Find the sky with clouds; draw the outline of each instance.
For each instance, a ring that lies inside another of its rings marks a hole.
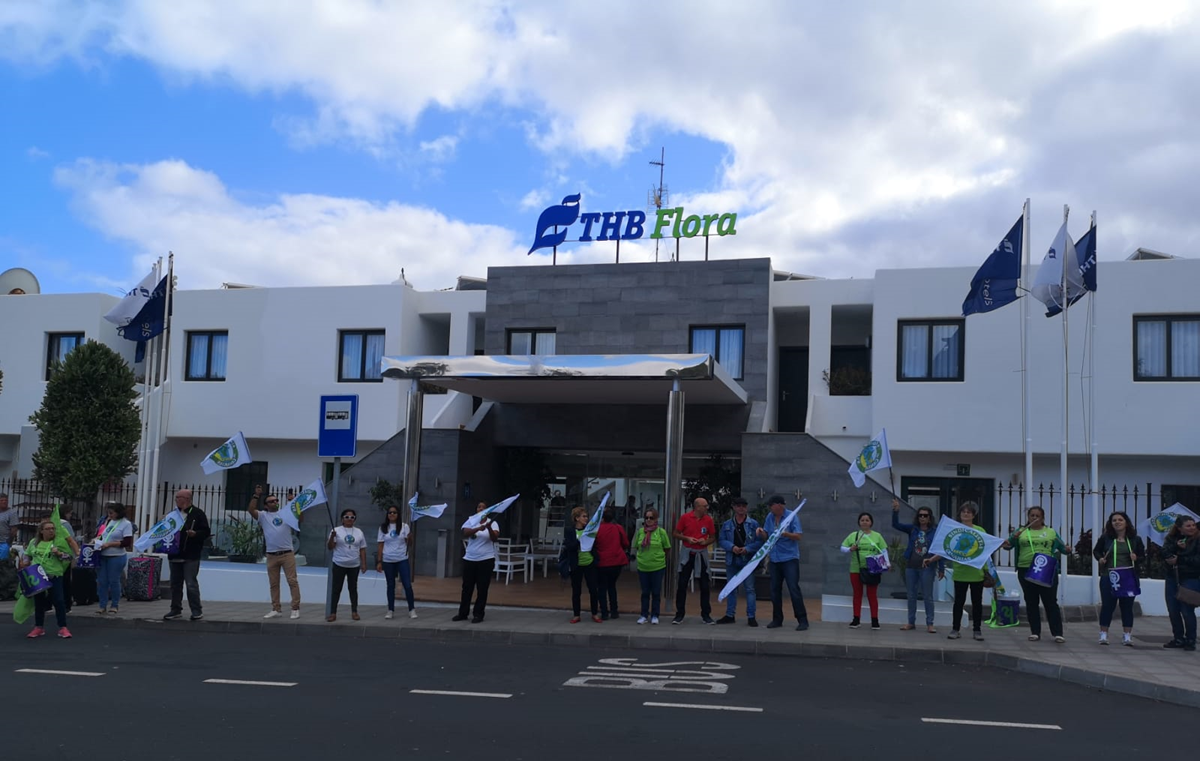
[[[738,212],[737,236],[711,239],[712,258],[771,256],[777,268],[827,277],[869,277],[880,268],[979,264],[1031,199],[1034,258],[1039,260],[1070,204],[1072,235],[1080,237],[1094,208],[1100,223],[1100,260],[1123,258],[1139,246],[1191,257],[1200,239],[1200,44],[1200,10],[1190,2],[766,2],[608,2],[451,2],[204,0],[102,2],[5,0],[0,7],[0,265],[34,270],[46,292],[121,291],[138,281],[156,257],[174,250],[181,288],[213,288],[227,281],[272,286],[392,282],[401,272],[421,290],[451,287],[457,275],[485,276],[487,266],[550,262],[549,251],[527,256],[541,209],[581,192],[583,211],[646,210],[663,148],[671,204],[697,214]],[[558,252],[559,264],[613,260],[612,243],[567,243]],[[653,261],[653,241],[624,241],[621,261]],[[682,259],[703,258],[702,238],[681,241]]]

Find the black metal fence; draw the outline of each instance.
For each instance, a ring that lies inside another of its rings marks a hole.
[[[1071,553],[1068,559],[1068,573],[1090,575],[1093,541],[1090,490],[1085,484],[1068,484],[1065,496],[1059,487],[1040,484],[1030,494],[1029,505],[1040,505],[1045,511],[1047,525],[1053,527],[1064,526],[1064,539]],[[1166,507],[1161,491],[1155,490],[1152,482],[1143,484],[1102,485],[1095,495],[1101,532],[1110,514],[1118,511],[1127,513],[1134,527]],[[995,530],[998,536],[1007,537],[1025,522],[1023,485],[999,485],[995,499]],[[1162,578],[1162,565],[1158,557],[1158,547],[1149,546],[1148,576]],[[1003,550],[996,554],[997,565],[1013,567],[1017,552]]]

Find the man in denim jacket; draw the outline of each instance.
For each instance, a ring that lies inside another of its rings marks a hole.
[[[748,515],[748,503],[745,498],[737,497],[732,501],[734,516],[722,524],[719,534],[718,544],[724,550],[727,570],[727,579],[731,579],[742,570],[764,543],[758,536],[759,523]],[[756,595],[754,587],[754,574],[750,574],[738,587],[733,589],[728,596],[726,615],[715,623],[720,624],[734,624],[739,588],[744,591],[746,599],[746,611],[749,627],[756,627]]]

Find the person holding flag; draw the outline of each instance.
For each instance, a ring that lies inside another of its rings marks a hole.
[[[59,638],[71,638],[73,634],[68,630],[64,595],[63,574],[80,551],[78,545],[59,521],[59,507],[56,505],[50,518],[42,520],[39,525],[37,537],[30,544],[20,563],[22,569],[36,564],[49,579],[51,587],[36,594],[31,601],[34,608],[35,624],[26,637],[33,639],[44,636],[45,615],[52,606],[54,608]],[[19,624],[28,618],[28,598],[22,598],[13,611],[14,618]]]
[[[1002,544],[1002,540],[987,534],[973,524],[979,512],[976,503],[968,501],[959,506],[958,521],[943,518],[933,539],[933,549],[937,554],[927,557],[923,563],[926,567],[948,556],[952,562],[952,572],[954,587],[954,599],[952,617],[952,630],[947,639],[959,639],[962,617],[968,592],[971,596],[973,637],[977,641],[983,641],[982,628],[984,576],[989,573],[983,569],[990,557]]]
[[[398,576],[404,589],[410,619],[418,618],[415,610],[414,593],[412,585],[409,557],[413,540],[413,536],[409,524],[402,523],[399,506],[390,504],[386,509],[384,518],[377,532],[377,572],[385,573],[386,600],[388,609],[384,619],[391,620],[394,616],[396,580]],[[417,500],[414,494],[413,503]]]
[[[171,606],[163,620],[174,620],[182,617],[183,592],[186,586],[191,621],[201,620],[203,615],[198,576],[203,545],[212,533],[206,514],[192,503],[192,491],[188,489],[177,490],[174,498],[177,512],[184,519],[179,530],[179,553],[169,558],[171,590]]]
[[[570,514],[571,527],[564,530],[562,554],[570,566],[572,617],[568,623],[575,624],[581,622],[581,607],[582,585],[586,583],[590,600],[591,617],[594,622],[601,624],[603,620],[599,615],[599,599],[597,583],[597,568],[594,554],[589,550],[583,550],[581,539],[585,534],[589,521],[586,509],[577,505]]]
[[[732,580],[751,560],[763,544],[763,540],[758,537],[759,523],[748,515],[748,499],[740,496],[733,499],[732,503],[734,515],[722,524],[718,537],[719,544],[725,553],[726,567],[726,577]],[[754,587],[754,578],[752,574],[746,577],[740,585],[732,590],[728,596],[725,616],[717,620],[717,624],[732,624],[736,622],[736,613],[738,588],[745,593],[748,626],[757,628],[756,611],[756,593]]]
[[[935,574],[938,579],[944,578],[944,561],[939,559],[935,565],[926,565],[923,561],[929,552],[934,531],[933,511],[927,507],[917,509],[914,524],[906,524],[899,521],[900,500],[894,498],[892,502],[892,527],[908,536],[907,546],[904,552],[906,589],[908,608],[908,623],[900,628],[907,631],[915,629],[918,593],[918,589],[924,600],[927,632],[935,635],[935,601],[933,589]]]
[[[279,574],[282,569],[288,585],[290,595],[291,619],[299,618],[301,596],[297,577],[293,538],[295,532],[284,511],[280,510],[279,497],[269,494],[265,499],[265,510],[258,510],[263,498],[264,485],[258,484],[247,508],[252,519],[258,522],[262,530],[265,543],[266,563],[272,609],[262,618],[271,619],[282,615],[281,608]],[[296,516],[297,521],[303,521],[303,512]]]
[[[810,627],[799,581],[799,542],[803,534],[799,519],[795,512],[789,517],[785,517],[785,499],[779,495],[774,495],[768,501],[769,512],[762,527],[757,530],[757,537],[767,542],[778,529],[779,534],[769,552],[771,581],[772,621],[767,625],[768,629],[781,628],[784,618],[782,596],[782,588],[786,582],[797,622],[796,631],[805,631]]]
[[[497,522],[491,519],[488,506],[482,501],[477,504],[476,514],[465,523],[461,531],[467,543],[463,558],[462,592],[459,611],[452,621],[466,621],[471,610],[472,595],[477,591],[471,623],[479,623],[483,621],[486,610],[488,591],[495,564],[495,543],[499,536],[499,527]]]

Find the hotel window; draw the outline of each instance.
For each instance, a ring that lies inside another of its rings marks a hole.
[[[381,382],[381,361],[384,354],[385,338],[385,330],[342,330],[339,335],[339,361],[338,382]]]
[[[84,333],[48,333],[46,369],[46,379],[49,379],[56,365],[64,360],[69,353],[84,341]]]
[[[1134,380],[1141,381],[1200,380],[1200,315],[1184,315],[1162,316],[1134,316]]]
[[[187,336],[187,347],[185,381],[224,381],[226,377],[228,331],[188,331]]]
[[[964,381],[963,359],[965,346],[965,325],[962,319],[940,320],[898,321],[897,381]]]
[[[507,355],[554,355],[556,348],[556,332],[552,329],[508,330],[508,346]]]
[[[743,380],[744,358],[744,344],[745,330],[744,326],[705,326],[691,328],[689,353],[708,353],[736,380]]]

